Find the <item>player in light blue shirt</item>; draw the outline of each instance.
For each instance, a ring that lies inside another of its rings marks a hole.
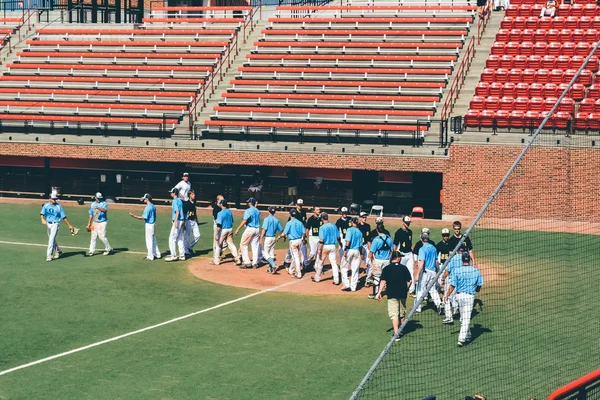
[[[183,202],[181,198],[177,197],[172,200],[172,221],[178,220],[179,221],[183,221],[185,217],[183,210]]]
[[[345,239],[346,243],[346,250],[358,250],[362,247],[363,243],[363,235],[361,231],[354,225],[348,229],[346,233]]]
[[[265,218],[263,222],[260,238],[260,243],[263,249],[263,257],[269,264],[267,271],[269,273],[275,273],[277,269],[275,262],[275,258],[274,249],[276,241],[276,235],[278,231],[282,233],[283,229],[279,219],[275,216],[276,208],[272,206],[268,210],[270,215]]]
[[[294,217],[289,220],[286,224],[284,229],[280,237],[286,237],[290,240],[295,240],[303,238],[305,231],[304,225],[298,220]]]
[[[89,216],[88,221],[88,229],[91,230],[91,238],[88,256],[93,256],[95,252],[97,237],[101,240],[105,246],[105,250],[102,255],[109,255],[112,249],[106,237],[107,227],[107,216],[108,206],[101,192],[97,192],[95,195],[95,201],[91,204],[88,212]]]
[[[378,231],[378,237],[374,238],[371,244],[370,252],[373,253],[374,258],[378,260],[385,260],[389,261],[391,256],[391,252],[393,247],[393,241],[391,237],[384,233]]]
[[[319,230],[319,236],[320,242],[324,245],[334,245],[338,243],[339,233],[339,229],[332,223],[328,222],[323,224]]]
[[[161,258],[161,254],[157,244],[155,234],[156,212],[156,208],[152,201],[152,196],[147,192],[141,199],[146,205],[142,214],[138,216],[130,212],[130,216],[134,218],[145,222],[145,241],[147,249],[147,255],[145,259],[150,261]]]
[[[341,275],[343,287],[341,291],[356,291],[357,287],[361,260],[360,251],[363,245],[363,234],[357,226],[359,221],[355,216],[349,220],[351,226],[347,229],[344,241],[344,253],[341,262]],[[351,280],[348,279],[348,266],[351,270]]]
[[[437,278],[436,275],[439,263],[436,248],[429,240],[429,234],[425,232],[421,234],[421,240],[423,245],[418,252],[418,264],[414,274],[415,280],[415,284],[417,288],[417,302],[421,302],[426,299],[427,295],[431,297],[436,307],[439,314],[441,314],[443,310],[443,305],[435,284],[429,284],[433,281],[435,283]],[[419,304],[415,312],[421,312],[421,304]],[[428,286],[431,286],[427,293],[426,291]]]
[[[423,263],[423,269],[436,272],[438,264],[437,254],[437,250],[435,246],[428,242],[427,242],[419,249],[418,256],[418,261]]]
[[[451,278],[453,273],[457,268],[462,266],[462,256],[463,250],[461,246],[457,252],[448,262],[441,281],[444,287],[444,292],[448,299],[444,304],[445,318],[442,322],[444,324],[453,324],[453,317],[458,311],[458,305],[455,299],[455,293],[448,295],[448,290],[449,292]]]
[[[107,222],[107,217],[108,205],[104,199],[96,197],[94,202],[92,202],[89,208],[88,213],[90,217],[90,221],[97,222]],[[96,193],[96,195],[100,194],[101,193]]]
[[[300,248],[303,242],[305,235],[305,229],[303,223],[297,219],[299,215],[296,208],[289,211],[290,219],[286,224],[283,231],[278,238],[287,237],[289,240],[289,247],[291,255],[291,263],[288,271],[291,276],[299,279],[302,278],[302,261]]]
[[[256,207],[257,201],[253,196],[247,200],[248,207],[244,212],[242,220],[234,234],[237,235],[241,228],[245,226],[245,229],[240,242],[240,247],[243,263],[242,268],[252,268],[256,269],[258,267],[259,245],[259,240],[260,236],[259,232],[260,224],[260,212]],[[248,247],[250,244],[252,251],[252,259],[250,261]]]
[[[234,221],[233,216],[231,212],[228,208],[223,208],[217,215],[217,221],[216,219],[217,226],[218,228],[223,229],[232,229]]]
[[[273,212],[274,213],[265,218],[262,225],[263,233],[263,237],[276,237],[276,233],[284,230],[278,218],[274,216],[275,208],[270,206],[269,211],[270,213],[272,208]]]
[[[180,196],[178,188],[174,188],[170,191],[172,200],[172,224],[169,237],[169,247],[170,255],[164,259],[165,261],[170,262],[178,260],[183,261],[185,260],[185,248],[184,233],[185,215],[183,207],[183,201]]]
[[[234,258],[236,265],[241,265],[238,252],[233,240],[233,235],[232,231],[234,220],[232,213],[228,208],[228,202],[224,199],[220,199],[217,205],[222,209],[217,214],[215,221],[216,228],[215,237],[215,244],[213,256],[213,265],[219,265],[221,261],[221,254],[224,249],[225,242]]]
[[[46,226],[47,233],[49,239],[48,244],[46,261],[51,261],[56,258],[59,258],[62,253],[57,243],[56,238],[61,220],[65,221],[71,231],[72,235],[76,235],[77,231],[69,222],[62,205],[58,204],[58,196],[56,192],[52,192],[48,202],[44,204],[40,212],[41,223]]]
[[[315,282],[320,282],[323,269],[323,264],[325,259],[329,259],[332,268],[333,280],[335,285],[340,285],[340,273],[336,258],[336,245],[339,239],[339,231],[336,225],[329,222],[329,217],[326,212],[322,212],[320,216],[323,223],[319,230],[319,244],[317,248],[317,258],[315,264],[315,268],[316,274],[311,279]]]
[[[469,253],[466,252],[461,255],[462,261],[462,266],[455,268],[450,277],[450,287],[443,300],[447,302],[449,296],[456,292],[455,298],[459,308],[461,325],[457,344],[460,348],[471,339],[470,322],[476,292],[479,292],[484,283],[483,277],[478,269],[471,265],[471,258]]]

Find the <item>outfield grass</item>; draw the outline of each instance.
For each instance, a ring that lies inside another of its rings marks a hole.
[[[363,296],[311,296],[283,293],[267,293],[134,336],[8,374],[0,377],[0,398],[19,399],[188,399],[347,399],[390,337],[385,304],[366,300]],[[394,346],[387,365],[394,364],[394,381],[401,383],[408,399],[423,394],[437,394],[439,399],[455,399],[476,391],[485,393],[489,399],[519,399],[530,393],[540,397],[558,385],[598,366],[598,309],[594,308],[600,272],[590,255],[598,255],[594,249],[558,267],[548,259],[548,248],[522,246],[503,252],[488,251],[490,259],[510,270],[482,290],[483,311],[472,322],[481,325],[480,334],[472,345],[460,350],[455,347],[457,327],[441,326],[440,318],[429,309],[417,317],[417,328]],[[65,250],[64,258],[46,264],[44,247],[0,244],[3,257],[0,268],[0,330],[0,371],[242,297],[255,291],[217,285],[197,279],[188,272],[187,263],[145,262],[142,255],[124,252],[109,256],[83,257],[84,250]],[[0,241],[47,243],[45,228],[39,223],[39,206],[0,204]],[[107,236],[114,248],[144,252],[143,223],[129,218],[127,210],[111,210]],[[64,223],[58,239],[62,246],[88,247],[89,235],[70,236]],[[531,232],[509,232],[520,244],[549,242],[550,237]],[[159,211],[158,242],[163,253],[167,250],[168,212]],[[474,244],[492,248],[488,241],[508,234],[502,231],[478,230]],[[67,214],[74,225],[84,227],[87,216],[85,207],[66,207]],[[201,226],[202,237],[196,250],[209,250],[213,223]],[[600,245],[599,239],[586,237],[592,249]],[[564,238],[566,243],[578,239],[576,234]],[[560,297],[563,293],[578,294],[565,300]],[[210,216],[201,216],[201,222],[210,222]]]

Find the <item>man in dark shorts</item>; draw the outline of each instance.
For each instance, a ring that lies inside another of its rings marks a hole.
[[[452,251],[456,246],[460,240],[463,236],[461,232],[462,225],[460,221],[453,221],[453,227],[454,235],[450,237],[449,241]],[[474,256],[472,243],[469,236],[467,237],[461,246],[463,253],[469,253],[472,264],[475,266],[476,264]]]
[[[379,290],[376,296],[376,300],[380,301],[382,297],[382,293],[385,291],[388,298],[388,314],[392,322],[394,334],[398,332],[400,326],[404,321],[406,313],[406,300],[409,288],[412,282],[411,275],[405,265],[401,264],[401,256],[397,250],[392,253],[392,263],[388,265],[383,269],[381,277]]]

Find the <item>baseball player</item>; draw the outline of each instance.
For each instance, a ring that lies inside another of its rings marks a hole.
[[[219,208],[222,210],[217,214],[216,223],[216,230],[215,239],[216,243],[213,262],[213,265],[220,265],[221,255],[224,248],[224,243],[226,243],[235,261],[236,265],[241,265],[236,247],[233,240],[233,236],[232,232],[234,220],[231,212],[228,208],[228,202],[224,199],[219,200]]]
[[[213,219],[213,254],[216,254],[216,246],[218,242],[215,238],[217,237],[217,226],[216,222],[218,213],[221,211],[220,203],[223,199],[224,201],[224,196],[220,195],[217,195],[216,200],[211,204]],[[225,247],[227,246],[227,242],[224,242],[223,245]],[[221,254],[223,250],[224,249],[221,249]]]
[[[450,247],[449,239],[450,235],[449,229],[445,228],[441,230],[442,240],[436,244],[436,248],[438,253],[438,259],[440,267],[445,263],[448,258],[450,253],[454,249]],[[442,286],[442,276],[440,276],[437,287],[439,291]]]
[[[185,252],[186,256],[191,256],[193,253],[193,248],[197,243],[201,235],[199,229],[197,221],[197,211],[195,194],[194,190],[190,190],[188,194],[188,200],[183,202],[185,203],[183,205],[185,217]]]
[[[462,226],[460,221],[453,221],[453,228],[454,234],[449,240],[449,244],[453,250],[459,242],[462,237],[461,228]],[[470,256],[471,261],[473,265],[476,265],[476,261],[475,261],[472,243],[468,236],[462,244],[463,252],[468,252]]]
[[[365,264],[365,268],[368,275],[370,268],[371,270],[370,260],[368,256],[370,245],[370,235],[371,231],[370,226],[367,222],[368,213],[363,211],[359,213],[359,222],[357,227],[363,235],[363,239],[362,243],[361,254]]]
[[[316,257],[319,241],[319,233],[320,227],[324,224],[320,216],[321,212],[320,207],[313,207],[313,214],[308,219],[305,226],[306,230],[305,235],[308,239],[309,254],[307,258],[304,263],[305,272],[311,264],[315,265],[314,264]]]
[[[170,255],[164,259],[168,262],[179,260],[184,261],[185,259],[184,230],[184,223],[185,217],[183,207],[183,202],[179,194],[178,188],[174,188],[170,191],[172,199],[172,224],[169,239],[169,243]]]
[[[245,226],[245,229],[241,239],[240,246],[243,262],[240,268],[258,268],[259,252],[259,240],[260,218],[260,212],[256,207],[257,200],[252,197],[247,200],[248,207],[244,212],[243,219],[233,235],[237,235],[240,229]],[[249,258],[248,247],[249,243],[252,246],[252,263]]]
[[[380,277],[384,268],[390,263],[391,253],[393,249],[393,241],[391,237],[384,232],[383,223],[377,227],[378,236],[372,240],[369,257],[371,258],[373,267],[372,266],[373,284],[373,293],[367,296],[371,299],[375,299],[379,290]]]
[[[173,188],[178,189],[179,195],[179,196],[183,201],[187,201],[189,192],[191,189],[191,184],[189,181],[189,175],[187,172],[183,172],[182,180]]]
[[[296,210],[297,219],[305,226],[307,220],[307,216],[306,209],[303,208],[303,199],[298,199],[294,208],[292,209]],[[305,243],[301,243],[300,249],[302,260],[302,264],[304,264],[308,258],[307,255],[307,248]],[[284,259],[284,266],[288,267],[291,263],[292,259],[291,251],[289,249]],[[291,219],[289,216],[288,221]]]
[[[383,270],[380,280],[380,286],[376,298],[379,302],[381,300],[383,291],[385,290],[388,298],[388,314],[392,322],[394,336],[398,331],[400,326],[404,321],[406,313],[406,302],[409,286],[410,288],[412,279],[410,273],[405,265],[401,263],[401,254],[397,251],[393,251],[391,263]]]
[[[348,208],[343,206],[340,210],[340,217],[336,222],[336,227],[338,228],[339,236],[338,242],[339,244],[339,253],[340,261],[343,256],[345,247],[345,243],[344,241],[347,231],[350,226],[350,219],[347,214],[348,214]]]
[[[345,251],[340,263],[341,263],[342,291],[356,291],[358,282],[361,259],[360,251],[363,245],[363,234],[357,227],[359,223],[358,218],[354,217],[350,219],[351,226],[346,232],[344,240],[344,245]],[[348,267],[351,267],[351,280],[348,279]]]
[[[290,219],[287,223],[283,231],[280,235],[277,240],[288,237],[290,251],[292,255],[292,261],[288,272],[293,277],[300,279],[302,278],[302,271],[301,267],[302,265],[300,253],[300,247],[303,242],[305,233],[304,225],[297,219],[298,213],[294,208],[290,212]]]
[[[429,242],[429,235],[426,233],[422,233],[421,238],[422,246],[419,250],[418,255],[418,264],[414,274],[416,280],[415,284],[417,287],[417,301],[421,301],[425,300],[427,294],[425,291],[428,285],[431,281],[436,279],[436,274],[438,270],[439,264],[437,256],[437,251],[434,245]],[[443,306],[435,286],[434,284],[429,290],[428,294],[430,295],[439,313],[441,315]],[[415,312],[421,312],[422,310],[421,304],[419,304]]]
[[[40,212],[41,223],[46,226],[48,237],[48,244],[46,257],[46,261],[48,262],[53,260],[59,258],[62,253],[57,242],[56,238],[59,228],[61,220],[64,220],[67,225],[68,225],[72,235],[77,234],[78,229],[71,225],[63,209],[62,205],[58,204],[58,194],[53,191],[49,197],[49,201],[44,204]]]
[[[455,269],[452,273],[450,281],[450,287],[447,294],[443,299],[446,304],[449,296],[456,291],[456,301],[459,307],[461,324],[457,345],[461,347],[471,339],[470,325],[470,321],[476,292],[479,292],[484,283],[483,277],[478,269],[471,265],[472,260],[468,252],[462,253],[462,266]]]
[[[283,231],[280,221],[275,216],[276,211],[275,207],[272,206],[268,208],[269,215],[263,220],[262,229],[260,236],[260,243],[263,249],[263,256],[269,264],[267,268],[267,273],[274,274],[276,273],[277,269],[275,262],[275,256],[274,251],[276,240],[276,234]]]
[[[317,256],[315,264],[315,275],[311,278],[313,282],[320,282],[325,258],[328,257],[332,267],[334,285],[340,285],[338,265],[336,259],[336,243],[338,243],[339,237],[339,232],[336,226],[329,222],[327,213],[322,211],[321,216],[323,223],[319,231],[319,246],[317,252]]]
[[[411,286],[409,289],[409,293],[415,294],[415,287],[412,281],[414,281],[414,262],[412,250],[412,231],[409,227],[411,223],[411,218],[407,215],[402,218],[402,227],[395,232],[394,239],[394,250],[399,252],[402,257],[401,263],[407,267],[411,275]]]
[[[370,257],[370,248],[373,240],[378,237],[378,228],[381,227],[384,233],[388,236],[390,236],[389,230],[385,229],[384,222],[382,217],[376,217],[376,227],[371,232],[368,237],[368,250],[367,255],[368,261],[366,265],[366,271],[367,275],[366,276],[365,287],[369,287],[373,285],[372,264],[372,257]]]
[[[95,201],[91,203],[88,213],[89,215],[87,227],[87,231],[91,231],[91,238],[88,256],[93,256],[95,252],[97,237],[101,240],[105,246],[105,250],[102,254],[106,256],[111,253],[112,249],[106,237],[107,223],[107,216],[108,206],[101,193],[97,192],[94,198]]]
[[[444,303],[445,319],[441,322],[444,324],[453,324],[453,316],[457,313],[458,305],[455,299],[455,293],[449,294],[448,293],[450,286],[451,276],[454,270],[462,265],[462,256],[463,252],[461,247],[454,256],[448,263],[442,275],[442,284],[444,287],[444,297],[446,300]]]
[[[148,192],[140,200],[146,204],[143,214],[139,216],[129,212],[130,216],[134,218],[145,222],[145,241],[147,249],[147,255],[144,259],[151,261],[162,258],[157,243],[155,235],[156,213],[156,208],[152,201],[152,197]]]

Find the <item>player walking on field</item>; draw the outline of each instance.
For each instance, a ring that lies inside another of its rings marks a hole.
[[[394,335],[398,332],[400,326],[404,321],[406,313],[406,302],[409,286],[410,288],[412,278],[406,266],[401,263],[401,254],[397,251],[393,251],[391,263],[383,270],[380,280],[380,286],[376,298],[379,302],[381,300],[383,291],[385,290],[388,298],[388,316],[391,318]]]
[[[344,240],[344,254],[341,260],[341,265],[342,291],[356,291],[358,282],[361,259],[360,251],[363,244],[363,234],[358,228],[358,218],[355,217],[350,220],[351,226],[347,231]],[[348,279],[348,266],[351,270],[351,280]]]
[[[339,238],[338,240],[339,246],[339,253],[340,261],[343,256],[345,247],[345,241],[344,241],[347,231],[350,226],[350,219],[347,214],[348,214],[348,208],[343,206],[340,210],[340,217],[336,222],[336,226],[339,232],[338,234]]]
[[[453,221],[453,228],[454,234],[449,240],[449,244],[453,250],[458,244],[460,240],[463,236],[461,232],[461,228],[462,226],[460,221]],[[471,261],[474,265],[476,264],[474,256],[473,248],[472,243],[469,237],[466,237],[462,245],[461,245],[463,252],[468,252],[470,256]]]
[[[179,196],[179,192],[177,188],[173,188],[171,191],[172,203],[172,224],[170,232],[169,241],[170,256],[166,257],[165,261],[169,262],[178,260],[185,261],[184,235],[184,219],[185,219],[182,200]]]
[[[479,292],[484,283],[483,277],[478,269],[471,265],[471,258],[469,252],[462,253],[462,266],[455,269],[452,273],[450,280],[450,287],[447,294],[444,298],[444,302],[448,302],[448,298],[452,293],[456,292],[456,300],[458,304],[460,313],[461,326],[457,346],[462,347],[466,342],[471,340],[470,321],[476,292]]]
[[[408,291],[414,294],[415,290],[415,287],[412,281],[414,281],[414,262],[412,248],[412,231],[409,227],[411,223],[411,217],[407,215],[402,218],[402,227],[395,232],[394,239],[394,250],[399,252],[402,258],[401,263],[406,266],[411,275],[411,286]]]
[[[289,247],[292,258],[289,270],[291,276],[299,279],[302,278],[302,268],[301,252],[300,248],[304,240],[305,229],[303,224],[297,219],[298,213],[294,208],[290,212],[290,219],[287,223],[283,231],[277,239],[287,237],[289,241]]]
[[[372,261],[373,269],[372,267],[373,281],[373,293],[367,296],[371,299],[375,299],[379,290],[380,278],[383,270],[390,262],[391,254],[393,247],[393,240],[385,231],[383,224],[382,224],[377,227],[378,236],[372,240],[370,251],[370,257]]]
[[[218,213],[221,211],[220,201],[224,200],[224,196],[220,195],[216,195],[216,201],[211,204],[213,219],[213,254],[217,254],[216,246],[218,242],[217,241],[217,226],[216,222]],[[223,245],[225,247],[227,246],[227,242],[224,242]],[[221,249],[221,254],[223,249]]]
[[[215,248],[213,264],[215,265],[219,265],[222,251],[224,247],[224,243],[226,243],[235,261],[236,265],[240,265],[238,252],[233,240],[233,235],[232,231],[234,222],[233,216],[231,212],[228,208],[228,202],[224,199],[219,200],[219,206],[221,210],[217,215],[216,222],[216,229],[215,240],[216,244]]]
[[[429,235],[426,233],[422,233],[421,238],[422,246],[419,250],[418,257],[418,266],[414,273],[415,275],[417,290],[417,300],[421,301],[425,300],[427,293],[425,292],[430,282],[435,281],[439,264],[437,256],[437,251],[435,246],[429,242]],[[442,311],[442,302],[434,284],[429,290],[429,293],[440,315]],[[419,304],[415,312],[421,312],[421,304]]]
[[[458,252],[452,257],[442,275],[442,284],[444,287],[444,297],[445,301],[444,303],[445,319],[441,322],[444,324],[453,324],[453,316],[457,313],[458,307],[455,297],[456,293],[449,294],[450,283],[452,274],[457,268],[462,266],[462,256],[463,252],[461,247]]]
[[[242,259],[242,264],[239,268],[258,268],[259,252],[259,240],[260,218],[260,212],[256,207],[257,200],[252,197],[247,200],[247,203],[249,208],[244,211],[243,218],[240,224],[234,234],[237,235],[240,229],[245,226],[245,229],[240,242],[240,246]],[[252,262],[249,258],[248,246],[251,245],[252,251]]]
[[[275,273],[277,269],[275,262],[275,256],[274,251],[276,240],[276,234],[283,231],[280,221],[275,217],[276,209],[272,205],[268,210],[269,214],[263,221],[262,229],[260,237],[260,242],[263,249],[263,257],[268,262],[267,273]]]
[[[49,198],[49,201],[44,204],[40,212],[41,223],[46,226],[48,237],[48,244],[46,257],[46,261],[51,261],[54,259],[59,258],[62,253],[57,242],[56,238],[59,228],[61,220],[64,220],[67,225],[68,225],[72,235],[77,234],[78,229],[71,225],[63,209],[62,205],[58,204],[58,196],[56,192],[52,192]]]
[[[187,201],[189,198],[189,193],[191,189],[191,184],[189,181],[189,175],[187,172],[183,172],[182,179],[174,188],[178,190],[179,196],[182,200],[183,201]]]
[[[311,263],[315,263],[319,241],[319,233],[320,227],[324,224],[320,216],[321,212],[320,207],[313,207],[313,215],[310,216],[306,222],[306,230],[305,235],[308,239],[309,254],[307,258],[304,263],[305,271],[309,267]]]
[[[373,284],[373,270],[372,266],[373,262],[373,258],[370,254],[372,250],[370,250],[373,240],[379,236],[378,230],[381,227],[382,232],[389,236],[390,236],[390,232],[386,229],[384,225],[384,221],[382,217],[376,217],[376,225],[375,229],[373,229],[369,235],[368,240],[368,252],[367,257],[369,261],[366,266],[367,274],[366,273],[365,287],[371,287]]]
[[[101,193],[97,192],[94,197],[95,201],[90,206],[88,213],[89,215],[87,229],[91,231],[91,238],[88,256],[93,256],[95,252],[97,237],[101,240],[105,246],[105,250],[102,254],[106,256],[111,253],[112,249],[106,236],[107,226],[107,216],[108,206]]]
[[[329,258],[332,268],[334,285],[340,285],[338,265],[336,259],[336,243],[338,243],[339,237],[339,232],[336,226],[329,222],[327,213],[322,211],[321,216],[323,223],[319,231],[319,247],[317,251],[317,257],[315,265],[315,275],[311,278],[313,282],[320,282],[325,258]]]
[[[200,237],[200,233],[197,220],[197,212],[196,199],[194,190],[190,190],[188,194],[188,200],[184,202],[185,224],[185,252],[186,256],[192,255],[194,246],[196,245]]]
[[[155,235],[156,213],[156,208],[152,201],[152,196],[147,192],[140,200],[146,204],[143,213],[139,216],[129,212],[130,216],[134,218],[145,222],[145,241],[147,249],[147,255],[144,259],[151,261],[162,258],[157,243]]]

